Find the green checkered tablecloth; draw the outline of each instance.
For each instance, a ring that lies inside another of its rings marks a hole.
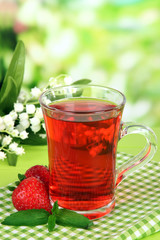
[[[86,240],[105,239],[128,240],[139,239],[156,232],[160,231],[160,208],[159,210],[160,202],[160,164],[152,161],[139,170],[132,174],[119,185],[116,191],[116,207],[110,214],[100,219],[94,221],[94,225],[90,230],[77,229],[68,227],[56,226],[55,231],[51,233],[48,232],[46,225],[33,227],[17,227],[0,225],[0,239],[15,240],[23,239],[26,240],[35,240],[39,239],[48,240],[54,239],[61,240]],[[0,221],[15,211],[11,201],[11,194],[7,187],[0,187]],[[118,166],[123,161],[129,160],[129,155],[118,153],[117,158]]]

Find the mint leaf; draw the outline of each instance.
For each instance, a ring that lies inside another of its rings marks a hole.
[[[51,232],[54,230],[56,223],[56,216],[57,215],[53,214],[49,216],[48,221],[48,231]]]
[[[59,209],[58,214],[56,214],[56,223],[59,225],[65,226],[69,226],[79,228],[87,229],[93,225],[93,222],[91,221],[86,217],[71,210],[65,209]]]
[[[55,201],[53,207],[51,211],[53,211],[51,212],[57,214],[59,209],[58,208],[58,201]]]
[[[13,213],[9,216],[4,219],[1,223],[3,225],[20,226],[34,226],[46,224],[48,222],[49,212],[43,209],[30,209],[28,210],[24,210]]]

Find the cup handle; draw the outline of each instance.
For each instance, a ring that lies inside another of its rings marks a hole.
[[[118,185],[125,177],[141,167],[145,164],[150,160],[151,160],[155,153],[157,148],[157,139],[155,134],[151,128],[141,125],[135,124],[131,122],[121,123],[121,128],[120,133],[119,140],[123,138],[125,136],[131,134],[139,134],[143,135],[146,139],[146,144],[142,151],[135,156],[133,157],[125,163],[120,166],[116,171],[116,188]]]

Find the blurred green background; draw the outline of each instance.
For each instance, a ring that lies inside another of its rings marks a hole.
[[[41,86],[51,78],[63,73],[70,74],[74,80],[82,78],[91,78],[95,84],[98,84],[113,87],[121,91],[126,95],[127,103],[125,108],[123,120],[134,121],[145,124],[151,127],[160,127],[160,0],[33,0],[0,0],[0,84],[4,76],[16,44],[19,39],[23,40],[26,48],[26,58],[25,73],[23,87],[30,89],[35,86]]]

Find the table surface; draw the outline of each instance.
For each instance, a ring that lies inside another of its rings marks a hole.
[[[30,167],[37,164],[47,165],[48,163],[48,157],[47,146],[25,146],[25,152],[26,152],[23,156],[19,157],[16,167],[10,166],[8,166],[6,159],[4,162],[0,162],[0,187],[4,186],[17,180],[17,175],[18,173],[22,173],[22,174]],[[134,155],[138,153],[142,148],[145,144],[145,140],[144,139],[141,135],[137,134],[137,135],[133,134],[126,137],[125,137],[121,140],[120,141],[118,145],[118,151],[123,152]],[[160,128],[157,128],[153,129],[156,134],[158,142],[158,148],[156,153],[152,160],[153,161],[160,161]],[[142,239],[144,240],[159,240],[160,238],[160,232],[159,232],[145,238]]]

